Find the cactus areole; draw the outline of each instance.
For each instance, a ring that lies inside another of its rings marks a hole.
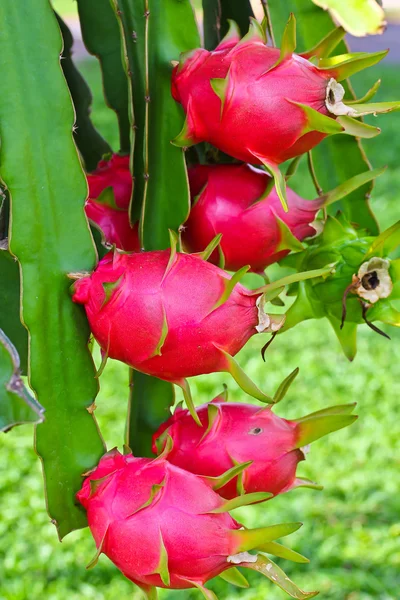
[[[132,191],[132,178],[129,168],[129,156],[121,156],[114,153],[110,159],[100,161],[96,170],[87,175],[89,190],[89,195],[85,205],[86,216],[102,231],[106,244],[113,245],[122,250],[131,251],[140,251],[140,245],[137,222],[131,228],[129,220],[129,208]]]
[[[106,554],[125,576],[144,589],[150,599],[155,597],[150,593],[155,587],[182,589],[197,587],[203,589],[208,580],[238,565],[256,570],[269,576],[268,571],[272,569],[263,557],[249,551],[297,530],[300,524],[294,523],[247,530],[227,513],[229,506],[202,478],[173,465],[162,457],[153,460],[126,455],[122,456],[117,450],[113,450],[102,458],[98,466],[84,482],[76,497],[86,509],[89,525],[97,547],[97,554],[90,566],[94,566],[101,552]],[[315,593],[305,593],[298,590],[300,598],[312,597]],[[249,502],[265,499],[265,494],[249,498]]]

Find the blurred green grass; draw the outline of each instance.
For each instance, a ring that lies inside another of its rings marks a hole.
[[[295,366],[300,366],[300,374],[287,397],[277,409],[279,415],[291,418],[328,405],[357,401],[359,418],[356,425],[314,443],[306,463],[300,465],[298,473],[325,485],[324,491],[300,490],[283,495],[264,505],[236,511],[236,517],[248,526],[258,526],[287,521],[304,521],[303,528],[284,542],[311,559],[311,565],[294,565],[283,561],[279,563],[300,586],[307,590],[319,589],[323,600],[398,600],[400,585],[400,505],[399,482],[400,452],[400,372],[395,352],[400,340],[400,332],[390,330],[391,343],[364,327],[360,330],[358,355],[352,365],[341,355],[338,344],[326,321],[304,323],[275,341],[267,354],[267,362],[263,364],[259,352],[265,338],[255,337],[237,357],[248,373],[269,394]],[[32,448],[33,428],[24,426],[0,437],[2,460],[0,466],[0,600],[138,600],[141,596],[104,556],[94,570],[86,571],[85,567],[94,553],[94,544],[88,530],[71,533],[60,545],[46,513],[40,464]],[[373,196],[372,205],[383,227],[399,218],[400,171],[397,164],[400,152],[399,115],[380,116],[381,136],[364,144],[374,166],[388,165],[388,171],[378,180]],[[108,447],[122,447],[128,390],[128,374],[125,365],[110,361],[102,377],[96,413]],[[99,72],[95,60],[79,65],[94,91],[93,121],[117,149],[115,115],[103,105]],[[252,587],[244,592],[217,580],[212,586],[222,600],[280,600],[288,596],[259,576],[249,576]],[[400,98],[400,83],[397,66],[381,66],[356,77],[356,88],[362,93],[380,76],[384,83],[377,99]],[[233,401],[245,399],[225,373],[196,378],[190,382],[197,403],[212,399],[226,381]],[[160,600],[191,600],[199,597],[199,592],[162,592]],[[300,187],[310,186],[300,180]],[[298,178],[307,177],[301,170]]]

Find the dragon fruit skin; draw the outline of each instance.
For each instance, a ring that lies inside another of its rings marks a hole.
[[[227,284],[231,278],[226,272],[194,255],[176,253],[171,261],[170,250],[128,254],[110,252],[100,262],[92,275],[80,279],[74,285],[73,301],[84,304],[91,329],[100,346],[108,356],[122,361],[142,372],[176,383],[187,377],[217,371],[228,370],[226,357],[223,351],[233,356],[241,349],[251,336],[260,331],[259,312],[257,301],[262,294],[249,290],[237,282],[230,295],[220,306],[216,307],[226,289]],[[268,325],[269,317],[263,313]],[[271,327],[280,327],[278,322]],[[280,323],[283,317],[277,316]]]
[[[122,156],[115,154],[110,159],[100,161],[96,170],[87,175],[89,194],[85,204],[85,210],[87,217],[101,229],[107,242],[111,245],[115,244],[117,248],[127,251],[140,251],[140,245],[137,222],[131,227],[129,221],[129,207],[132,190],[132,178],[129,168],[129,156]],[[115,204],[111,205],[102,199],[101,194],[108,188],[112,188]]]
[[[201,49],[192,52],[184,63],[176,66],[172,77],[172,96],[182,104],[187,115],[188,136],[192,143],[207,141],[226,153],[242,161],[257,164],[261,164],[266,161],[276,165],[288,159],[306,152],[318,144],[327,134],[314,131],[303,133],[307,125],[306,117],[302,108],[292,102],[305,104],[324,115],[330,114],[325,105],[327,90],[331,75],[317,69],[311,62],[295,54],[274,68],[271,67],[280,59],[280,50],[267,46],[258,38],[239,42],[238,36],[219,46],[216,50],[211,52]],[[223,109],[220,100],[210,84],[210,80],[227,78],[227,86]]]
[[[192,198],[196,197],[188,220],[185,225],[183,239],[188,251],[198,252],[207,246],[216,234],[222,233],[220,245],[225,261],[225,269],[235,271],[248,264],[253,272],[263,272],[268,265],[278,261],[289,253],[290,249],[284,250],[278,249],[283,243],[282,229],[277,218],[284,222],[298,240],[315,235],[316,231],[312,224],[321,205],[319,200],[309,201],[303,199],[288,187],[287,196],[289,211],[285,212],[274,187],[265,199],[260,200],[270,179],[268,174],[247,164],[233,165],[198,165],[190,168],[188,172]],[[220,258],[217,249],[210,257],[211,262],[218,264]]]
[[[141,587],[149,600],[157,598],[155,587],[174,589],[200,588],[207,598],[218,600],[215,595],[204,587],[206,581],[229,570],[231,577],[239,577],[241,586],[248,587],[246,579],[236,570],[235,565],[255,570],[279,585],[301,600],[315,596],[319,592],[302,592],[270,559],[258,554],[250,554],[249,550],[257,549],[280,556],[282,550],[291,561],[308,562],[305,558],[278,544],[268,543],[299,529],[300,523],[281,524],[248,530],[229,515],[231,504],[214,492],[207,481],[166,461],[168,451],[154,460],[134,457],[130,454],[123,456],[115,449],[103,457],[98,465],[85,480],[77,498],[87,511],[88,522],[98,550],[89,567],[95,565],[101,553],[106,554],[125,576]],[[266,493],[241,497],[241,505],[248,505],[268,499]],[[285,583],[279,582],[279,575],[285,576]]]
[[[237,552],[240,543],[230,534],[242,527],[228,513],[210,514],[210,510],[223,506],[223,500],[202,479],[175,466],[163,459],[154,461],[129,455],[122,456],[117,450],[101,459],[99,465],[85,481],[77,497],[87,511],[89,526],[98,548],[109,557],[125,576],[139,585],[176,588],[174,589],[194,587],[194,581],[202,585],[207,581],[232,566],[226,559]],[[168,557],[169,585],[164,582],[158,570],[160,559],[161,539]],[[93,482],[100,480],[93,492]]]
[[[346,405],[311,414],[296,421],[286,420],[274,414],[270,406],[261,408],[250,404],[227,402],[225,396],[219,396],[209,403],[196,408],[202,426],[198,427],[187,410],[180,408],[165,422],[153,436],[153,453],[162,450],[168,435],[174,443],[168,458],[173,464],[202,476],[217,477],[230,470],[234,465],[253,462],[242,472],[240,482],[236,477],[217,490],[223,497],[231,499],[242,493],[269,492],[275,496],[296,487],[305,486],[315,487],[307,480],[295,476],[298,463],[304,460],[308,444],[326,434],[351,424],[358,417],[350,414],[355,405]]]
[[[399,109],[400,102],[346,105],[343,101],[345,90],[339,82],[357,72],[382,60],[388,52],[345,54],[326,59],[344,35],[344,30],[335,29],[309,51],[296,55],[296,20],[291,13],[283,34],[280,49],[267,46],[265,32],[256,19],[251,19],[249,31],[241,40],[239,28],[231,21],[228,33],[214,51],[196,49],[182,54],[180,61],[173,70],[171,88],[174,99],[182,105],[186,114],[186,120],[182,130],[173,141],[176,146],[185,147],[205,141],[240,161],[263,165],[275,179],[276,189],[283,206],[287,208],[285,177],[279,172],[279,164],[309,151],[329,135],[340,133],[368,137],[373,132],[352,118],[370,114],[377,114]],[[380,130],[375,128],[374,135],[378,135]]]
[[[106,187],[113,187],[116,205],[123,210],[128,210],[130,199],[132,192],[132,177],[129,167],[130,155],[123,155],[113,154],[110,159],[100,161],[96,169],[87,175],[89,190],[89,198],[96,199]]]
[[[304,454],[300,449],[296,449],[296,424],[278,417],[269,410],[261,411],[259,407],[248,404],[230,403],[217,403],[218,411],[217,421],[209,434],[202,439],[208,426],[208,404],[196,409],[202,425],[200,429],[186,410],[180,408],[153,436],[153,451],[156,452],[156,441],[165,431],[173,439],[174,445],[168,457],[173,464],[201,475],[216,477],[227,471],[236,463],[254,461],[243,474],[243,485],[246,492],[265,491],[276,495],[292,487],[296,479],[296,468],[299,461],[304,460]],[[225,498],[233,498],[238,496],[236,478],[217,491]],[[259,429],[261,434],[256,435]]]

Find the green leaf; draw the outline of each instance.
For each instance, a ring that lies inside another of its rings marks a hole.
[[[152,437],[154,433],[160,426],[170,415],[170,408],[175,402],[174,385],[168,382],[130,369],[130,388],[129,405],[126,426],[126,433],[125,440],[135,456],[152,456]]]
[[[253,294],[256,295],[262,293],[269,293],[273,291],[284,287],[291,284],[303,281],[320,277],[325,277],[332,273],[334,269],[334,265],[328,265],[320,269],[311,270],[292,274],[265,285],[260,288],[253,290]]]
[[[129,102],[128,79],[122,61],[122,52],[123,48],[120,29],[116,16],[109,0],[77,0],[79,16],[83,40],[88,52],[97,57],[101,66],[105,98],[109,107],[115,111],[118,121],[120,141],[120,152],[129,154],[130,146],[130,135],[131,129],[129,113]]]
[[[362,52],[348,53],[329,58],[319,60],[318,67],[334,77],[337,81],[341,81],[364,69],[372,66],[384,59],[389,50],[372,53]]]
[[[94,556],[88,564],[87,563],[86,569],[90,570],[90,569],[94,568],[97,564],[100,556],[103,551],[103,547],[105,542],[108,531],[108,526],[101,541],[98,547]]]
[[[282,206],[287,213],[288,211],[286,183],[285,178],[277,165],[272,163],[267,159],[258,154],[253,153],[256,158],[262,163],[270,175],[273,177],[276,191],[282,204]]]
[[[72,59],[72,55],[73,37],[68,27],[62,19],[56,14],[63,38],[64,43],[62,55],[61,66],[70,90],[75,109],[76,117],[74,136],[75,141],[82,156],[87,170],[91,171],[96,168],[103,155],[111,152],[111,148],[92,124],[90,116],[92,101],[92,94],[85,80],[76,67]]]
[[[367,261],[367,259],[374,256],[386,257],[397,248],[400,244],[400,221],[398,221],[379,235],[373,242],[370,247],[365,257]]]
[[[211,310],[214,311],[228,300],[233,291],[236,284],[240,282],[240,281],[250,268],[250,266],[246,265],[240,269],[229,278],[223,278],[222,282],[224,286],[224,290],[220,297]]]
[[[322,485],[318,484],[313,481],[309,479],[304,478],[296,477],[295,481],[291,489],[296,489],[300,487],[308,488],[311,489],[319,491],[323,490],[324,488]]]
[[[284,221],[275,215],[276,223],[279,231],[279,235],[280,241],[276,248],[276,252],[283,250],[291,250],[297,252],[304,250],[304,245],[294,236],[289,228]]]
[[[249,583],[244,576],[237,568],[233,567],[221,573],[219,577],[225,581],[237,587],[242,588],[249,588]]]
[[[190,196],[184,154],[181,148],[172,145],[171,141],[182,128],[183,113],[181,108],[171,95],[171,85],[172,61],[179,59],[180,53],[201,46],[190,0],[147,0],[140,2],[133,0],[112,0],[122,25],[129,66],[135,130],[133,153],[133,173],[135,180],[131,217],[133,222],[140,218],[140,236],[143,247],[147,250],[168,248],[169,242],[168,229],[178,230],[179,226],[187,220],[190,204]]]
[[[159,574],[163,583],[168,588],[170,584],[170,575],[168,567],[168,555],[164,543],[161,531],[160,529],[160,548],[159,552],[160,554],[159,559],[159,563],[154,573]]]
[[[236,477],[242,474],[254,461],[248,461],[248,462],[236,464],[236,465],[221,475],[216,477],[204,476],[204,477],[211,485],[214,490],[220,489]]]
[[[312,592],[304,592],[293,583],[287,576],[285,572],[272,561],[266,557],[259,555],[256,562],[241,563],[243,564],[239,565],[256,571],[267,577],[273,583],[279,587],[292,597],[298,600],[305,600],[314,597],[319,593],[318,591]]]
[[[214,427],[215,423],[219,421],[220,414],[220,410],[217,404],[209,403],[207,407],[208,417],[208,422],[207,427],[201,439],[200,440],[199,445],[202,441],[206,440],[205,439]]]
[[[198,426],[202,427],[202,424],[196,411],[188,381],[186,379],[183,379],[173,382],[180,387],[181,387],[184,397],[186,405],[192,417]]]
[[[329,192],[321,196],[319,199],[323,206],[327,206],[340,200],[366,183],[373,180],[385,172],[386,167],[384,167],[379,169],[371,170],[359,174],[351,178]]]
[[[28,346],[28,335],[27,331],[20,321],[20,274],[18,262],[12,257],[8,251],[0,249],[0,304],[1,308],[0,313],[0,328],[10,339],[17,350],[19,357],[21,373],[27,375]]]
[[[313,160],[318,180],[324,191],[332,189],[341,183],[362,172],[370,167],[360,142],[358,139],[345,135],[337,135],[327,137],[313,149]],[[269,10],[273,27],[277,38],[282,34],[289,12],[295,12],[297,19],[297,48],[300,53],[302,49],[314,47],[324,37],[333,31],[334,24],[330,16],[308,0],[285,0],[285,2],[269,2]],[[342,210],[350,221],[358,224],[375,236],[378,232],[378,227],[368,203],[372,188],[371,181],[350,194],[340,201],[340,205],[335,205],[330,211]],[[347,47],[343,41],[338,44],[338,53],[347,53]],[[346,83],[342,82],[346,92],[345,103],[347,98],[351,99],[353,95]]]
[[[381,80],[379,79],[368,91],[365,95],[358,99],[350,100],[346,100],[346,105],[361,104],[367,102],[373,97],[374,97],[378,90],[381,84]]]
[[[268,403],[270,404],[274,402],[272,398],[261,391],[256,385],[246,374],[242,369],[234,358],[221,348],[218,348],[224,356],[226,361],[226,371],[229,372],[238,384],[241,389],[246,393],[262,402]]]
[[[305,104],[287,99],[288,102],[301,108],[306,119],[306,125],[305,125],[302,133],[305,134],[309,132],[315,131],[328,134],[329,135],[342,132],[343,128],[339,122],[333,118],[325,115]]]
[[[239,43],[239,45],[243,45],[252,42],[257,42],[266,43],[266,34],[264,30],[261,26],[259,22],[254,17],[250,17],[250,24],[247,33],[243,37]]]
[[[124,278],[124,274],[122,274],[116,281],[110,282],[105,282],[101,284],[104,292],[104,298],[101,307],[102,309],[111,299],[114,291],[118,289],[120,286]]]
[[[210,79],[210,84],[215,94],[217,95],[221,102],[221,110],[220,115],[222,119],[223,111],[226,99],[229,83],[229,73],[225,78],[214,78]]]
[[[39,423],[43,421],[43,415],[44,409],[32,396],[25,387],[20,375],[20,368],[19,357],[16,349],[0,328],[0,431],[8,432],[14,426],[26,423]]]
[[[280,544],[276,542],[269,542],[258,547],[259,551],[279,557],[293,562],[305,564],[311,562],[307,558],[287,547]]]
[[[272,70],[287,59],[291,57],[294,52],[296,48],[296,21],[295,17],[293,13],[291,13],[288,21],[285,27],[282,37],[280,47],[280,56],[276,63],[268,70]]]
[[[348,360],[352,361],[355,357],[357,350],[357,324],[351,322],[345,321],[342,328],[340,321],[334,317],[330,316],[328,318],[334,330],[341,345],[343,351]]]
[[[355,36],[362,36],[383,33],[386,24],[384,11],[380,5],[374,0],[346,0],[344,3],[343,0],[313,0],[313,2],[325,10],[329,10],[335,20],[343,26],[346,31]]]
[[[352,424],[358,418],[356,415],[348,414],[331,414],[327,415],[310,415],[301,420],[296,427],[297,437],[296,447],[299,448],[307,445],[332,432],[339,430]]]
[[[309,414],[303,417],[294,420],[298,423],[309,420],[310,418],[330,416],[333,415],[345,415],[351,413],[354,409],[357,403],[356,402],[348,404],[342,405],[338,405],[322,409]]]
[[[381,129],[367,124],[357,120],[351,117],[345,116],[341,116],[336,119],[343,127],[343,133],[349,135],[365,139],[370,139],[375,137],[380,134]]]
[[[273,397],[274,403],[278,403],[284,398],[290,387],[293,382],[297,376],[299,372],[299,368],[297,367],[282,381],[278,388]]]
[[[247,32],[249,27],[249,19],[254,16],[251,5],[250,0],[202,0],[203,14],[203,21],[205,48],[211,51],[222,42],[226,42],[230,40],[239,41],[240,35],[244,36]],[[236,26],[234,29],[233,22]]]
[[[274,494],[263,492],[252,492],[254,493],[244,494],[232,499],[228,500],[222,505],[214,509],[206,512],[208,513],[217,514],[228,512],[237,508],[263,502],[272,498]]]
[[[208,260],[214,251],[219,245],[221,241],[222,237],[222,234],[217,234],[213,239],[207,246],[204,251],[198,254],[199,257],[206,261]]]
[[[317,318],[313,307],[308,296],[305,282],[300,282],[298,288],[297,295],[295,300],[286,313],[286,319],[280,331],[282,333],[288,330],[303,321],[310,319]]]
[[[166,340],[168,333],[168,323],[166,313],[164,307],[163,308],[163,319],[160,336],[159,340],[155,349],[153,353],[150,357],[150,358],[154,356],[161,356],[162,354],[162,349]]]
[[[400,327],[400,311],[391,305],[389,301],[381,300],[372,306],[368,311],[368,318],[372,321],[377,320],[388,324],[393,326]]]
[[[235,553],[244,552],[258,548],[261,545],[279,538],[284,537],[298,530],[302,525],[302,523],[286,523],[255,529],[248,530],[250,529],[232,531],[231,534],[236,543]]]
[[[11,199],[11,252],[20,261],[22,281],[22,316],[30,335],[30,383],[46,413],[46,421],[36,429],[36,449],[42,460],[45,477],[48,511],[56,524],[61,538],[70,531],[86,525],[86,516],[76,503],[75,495],[82,483],[82,474],[95,466],[104,452],[104,446],[92,414],[87,409],[92,405],[98,390],[92,358],[87,347],[89,329],[82,309],[70,301],[68,273],[92,271],[96,256],[83,208],[87,189],[85,179],[71,134],[74,121],[74,113],[70,95],[61,70],[59,57],[62,49],[62,41],[56,19],[47,0],[3,0],[0,4],[2,31],[0,38],[0,69],[5,92],[0,95],[1,178],[8,187]]]
[[[361,116],[372,114],[374,115],[387,113],[389,112],[396,111],[400,109],[400,101],[391,101],[389,102],[368,103],[366,104],[361,103],[359,104],[355,103],[350,106],[352,110],[356,111],[357,115],[353,115],[357,118]]]
[[[343,28],[339,27],[335,27],[324,37],[320,41],[307,51],[301,53],[301,56],[307,59],[311,59],[312,57],[321,58],[328,57],[333,51],[344,37],[346,32]]]

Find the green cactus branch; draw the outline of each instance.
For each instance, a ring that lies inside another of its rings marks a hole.
[[[68,27],[58,14],[56,14],[57,20],[59,24],[63,39],[63,48],[61,64],[74,103],[76,118],[74,133],[74,138],[83,159],[87,171],[94,170],[104,154],[111,152],[111,148],[96,129],[91,121],[90,116],[92,101],[92,94],[86,82],[76,67],[72,59],[73,37]]]
[[[68,89],[60,67],[62,41],[56,19],[47,0],[4,0],[0,5],[2,32],[0,39],[0,65],[2,84],[9,93],[0,95],[0,136],[1,140],[0,175],[10,194],[11,206],[10,250],[21,264],[22,290],[22,318],[29,332],[29,380],[37,399],[46,409],[46,421],[36,429],[36,449],[43,462],[48,510],[61,538],[72,530],[86,525],[86,516],[76,505],[75,494],[82,484],[82,474],[97,463],[104,449],[91,409],[97,390],[92,359],[87,348],[89,331],[83,312],[70,301],[68,272],[90,271],[95,263],[96,255],[83,210],[87,187],[72,136],[74,113]]]
[[[130,369],[130,388],[129,407],[126,425],[126,434],[125,443],[132,451],[135,456],[153,456],[151,449],[153,434],[170,415],[169,409],[175,402],[174,386],[170,383]]]
[[[130,220],[137,221],[140,217],[140,234],[142,245],[146,250],[164,249],[170,246],[169,228],[177,231],[188,215],[190,198],[183,150],[172,145],[170,141],[182,127],[183,115],[179,106],[172,98],[170,89],[171,61],[178,59],[181,52],[194,48],[200,44],[193,13],[189,0],[178,2],[174,0],[113,0],[114,7],[121,22],[128,62],[127,70],[132,88],[132,113],[134,117],[134,143],[132,160],[134,180],[134,194]],[[151,436],[165,418],[174,400],[174,389],[172,384],[132,371],[126,439],[134,454],[151,455]]]
[[[178,2],[174,0],[148,0],[141,2],[130,0],[112,0],[121,22],[124,34],[132,91],[135,132],[133,159],[133,174],[135,179],[133,205],[131,211],[132,221],[140,220],[140,235],[143,247],[148,250],[165,248],[169,246],[168,228],[175,230],[185,221],[189,210],[189,193],[183,149],[173,146],[170,142],[181,128],[184,120],[182,111],[171,95],[170,83],[172,68],[171,61],[178,60],[180,53],[199,46],[200,42],[192,9],[189,0]]]
[[[130,149],[131,126],[129,112],[129,98],[128,81],[122,58],[123,47],[120,28],[114,11],[109,0],[77,0],[80,21],[84,43],[89,53],[96,56],[99,60],[102,71],[104,94],[108,106],[115,111],[118,121],[121,153],[129,153]]]

